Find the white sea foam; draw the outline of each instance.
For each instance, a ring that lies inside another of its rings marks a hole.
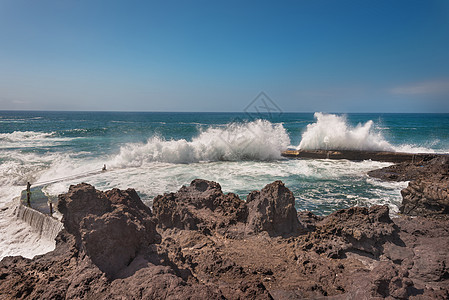
[[[433,153],[434,150],[426,147],[407,144],[401,145],[393,145],[386,140],[380,131],[382,127],[378,127],[374,126],[374,122],[370,120],[363,124],[360,123],[354,127],[349,124],[345,116],[341,116],[332,114],[317,113],[313,114],[317,122],[308,125],[306,130],[302,135],[302,139],[297,149],[312,150],[320,149],[341,150],[381,151],[389,151],[415,153]]]
[[[359,124],[355,127],[350,126],[344,116],[339,116],[331,114],[315,113],[316,123],[307,125],[307,129],[303,134],[299,149],[308,149],[306,150],[319,149],[348,150],[379,150],[394,151],[393,146],[385,140],[380,132],[374,132],[373,128],[373,121],[369,121],[364,124]]]
[[[45,133],[47,132],[23,131],[15,131],[11,133],[0,133],[0,149],[17,148],[29,148],[34,147],[53,146],[59,143],[77,139],[80,137],[72,138],[74,137],[59,137],[55,136],[55,132]]]
[[[40,132],[28,131],[15,131],[11,133],[1,133],[0,135],[0,139],[1,141],[12,142],[19,142],[27,140],[32,140],[43,139],[49,137],[51,137],[54,133],[55,132],[49,133]]]
[[[30,259],[36,255],[47,253],[55,248],[55,241],[41,236],[25,222],[15,217],[15,209],[17,205],[17,201],[12,201],[1,205],[0,214],[0,259],[6,256],[13,255],[11,256],[20,255]]]
[[[67,153],[49,153],[42,155],[26,152],[6,150],[0,150],[0,157],[1,161],[0,166],[0,259],[8,255],[21,255],[28,258],[51,251],[55,246],[55,241],[41,235],[33,228],[23,221],[17,218],[14,213],[19,203],[18,197],[25,188],[27,180],[33,184],[41,181],[51,179],[55,179],[93,168],[94,164],[90,161],[78,159]],[[67,181],[50,195],[57,195],[68,190]],[[78,178],[76,182],[74,179],[71,183],[77,183],[87,178]],[[100,163],[97,170],[101,170]],[[40,144],[36,140],[35,145]]]
[[[435,150],[424,146],[420,146],[411,144],[402,144],[404,145],[395,146],[394,149],[396,152],[415,153],[436,153],[436,151]],[[447,151],[441,151],[441,153],[447,153]]]
[[[136,167],[153,162],[184,163],[191,163],[203,161],[225,161],[258,160],[264,161],[268,160],[279,159],[281,151],[287,148],[290,143],[290,140],[282,124],[273,124],[265,120],[257,120],[249,123],[233,123],[229,124],[224,127],[210,127],[200,132],[201,133],[190,141],[184,139],[176,140],[166,140],[157,136],[151,138],[144,144],[132,144],[122,147],[119,154],[113,158],[110,164],[114,167]]]
[[[37,167],[32,166],[31,160],[27,162],[31,165],[27,167],[20,164],[10,164],[5,166],[4,162],[0,166],[1,179],[0,186],[0,259],[9,255],[21,255],[28,258],[32,258],[36,255],[45,253],[54,249],[55,245],[55,241],[39,235],[36,231],[25,222],[15,217],[15,212],[19,202],[18,198],[25,187],[17,184],[26,184],[26,180],[32,180],[34,174]],[[26,159],[30,159],[29,155]]]
[[[4,187],[16,185],[25,185],[27,181],[33,182],[38,179],[41,171],[48,169],[54,159],[61,156],[58,154],[53,154],[39,155],[35,153],[23,153],[16,151],[1,151],[1,157],[2,161],[0,164],[0,190]],[[1,197],[1,191],[0,193],[0,199]]]

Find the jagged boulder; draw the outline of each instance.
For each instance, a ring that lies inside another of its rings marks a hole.
[[[245,227],[241,230],[249,234],[265,231],[272,235],[276,235],[297,233],[301,226],[298,221],[294,197],[290,190],[280,181],[273,182],[265,187],[260,191],[253,191],[248,195],[246,203],[233,193],[224,195],[219,184],[211,181],[196,179],[188,187],[184,186],[176,193],[170,193],[158,196],[153,201],[153,212],[158,221],[158,225],[164,228],[174,228],[196,230],[207,232],[239,223]]]
[[[438,177],[435,176],[428,179],[420,179],[410,182],[407,188],[403,189],[401,192],[403,199],[402,204],[399,211],[404,214],[416,216],[420,215],[423,216],[439,215],[444,214],[449,214],[449,177]]]
[[[59,195],[57,207],[58,211],[62,213],[63,217],[64,228],[71,234],[78,235],[80,228],[80,223],[87,215],[100,216],[113,210],[111,203],[103,192],[97,190],[91,185],[84,183],[76,185],[70,185],[68,193]]]
[[[123,191],[116,189],[106,192],[97,191],[94,187],[88,184],[83,183],[75,186],[70,186],[68,193],[59,196],[58,209],[63,215],[62,221],[66,230],[76,238],[79,249],[92,259],[99,269],[111,277],[124,268],[143,250],[158,239],[150,209],[144,205],[134,190],[130,189]]]
[[[267,185],[260,191],[254,191],[249,194],[247,198],[248,214],[248,218],[246,228],[246,233],[257,233],[262,231],[266,231],[271,235],[293,234],[298,232],[302,227],[299,222],[297,216],[297,212],[295,208],[295,199],[292,192],[280,181],[276,181]]]
[[[153,212],[158,221],[158,225],[164,228],[174,228],[196,230],[207,232],[245,221],[247,217],[247,209],[244,201],[240,199],[237,195],[230,193],[226,195],[222,192],[221,187],[218,183],[200,179],[196,179],[191,182],[190,186],[184,186],[177,192],[157,196],[153,201]]]

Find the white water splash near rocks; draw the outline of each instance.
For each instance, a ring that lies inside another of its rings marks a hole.
[[[288,147],[290,143],[290,139],[282,124],[274,124],[265,120],[256,120],[256,121],[245,123],[230,123],[223,127],[210,127],[201,132],[198,136],[189,141],[184,139],[174,140],[166,140],[160,137],[152,137],[144,144],[130,144],[122,147],[119,154],[111,160],[112,167],[127,167],[131,166],[138,167],[153,162],[182,163],[194,163],[204,161],[208,162],[215,161],[239,161],[246,160],[267,161],[281,158],[280,153]]]
[[[394,151],[394,147],[386,141],[380,132],[375,132],[373,128],[373,121],[369,120],[364,124],[359,124],[354,127],[349,125],[345,117],[332,114],[315,113],[316,123],[308,124],[305,132],[303,133],[301,142],[298,148],[306,150],[322,149],[343,150],[351,150]]]
[[[18,203],[18,199],[4,204],[0,209],[0,259],[7,256],[15,256],[19,255],[28,258],[33,258],[34,256],[46,253],[55,249],[55,240],[47,238],[45,234],[40,234],[38,229],[37,230],[21,219],[17,218],[16,214],[16,210]]]

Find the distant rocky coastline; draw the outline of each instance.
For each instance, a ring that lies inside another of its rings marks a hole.
[[[417,163],[402,163],[370,172],[370,176],[386,180],[410,180],[409,186],[402,191],[403,199],[400,217],[390,218],[388,206],[356,207],[340,210],[326,217],[320,217],[306,211],[296,212],[294,195],[282,182],[276,181],[248,195],[246,203],[233,193],[223,194],[219,183],[198,179],[174,193],[160,195],[154,199],[152,210],[144,205],[133,189],[102,192],[85,183],[70,187],[68,193],[59,196],[58,209],[63,215],[64,228],[57,237],[55,251],[29,259],[18,257],[6,257],[0,263],[0,299],[265,299],[302,299],[306,298],[357,299],[385,298],[396,299],[447,299],[449,295],[449,160],[444,156]]]

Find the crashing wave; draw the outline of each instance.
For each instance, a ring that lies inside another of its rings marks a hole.
[[[301,142],[298,148],[306,150],[324,149],[341,150],[360,150],[383,151],[395,151],[394,147],[384,139],[381,133],[373,131],[373,121],[369,121],[364,124],[359,124],[354,127],[349,125],[345,117],[331,114],[315,113],[314,116],[317,121],[315,123],[307,125],[307,130],[303,133]]]
[[[125,146],[120,149],[120,153],[112,159],[111,166],[118,167],[141,166],[149,162],[190,163],[205,161],[226,161],[257,160],[264,161],[277,159],[281,158],[281,151],[285,150],[290,143],[290,140],[286,131],[282,124],[273,124],[266,120],[256,120],[256,121],[245,123],[232,123],[228,124],[224,127],[210,127],[204,130],[196,137],[189,141],[184,139],[174,140],[167,140],[157,136],[150,138],[145,144],[130,144]]]

